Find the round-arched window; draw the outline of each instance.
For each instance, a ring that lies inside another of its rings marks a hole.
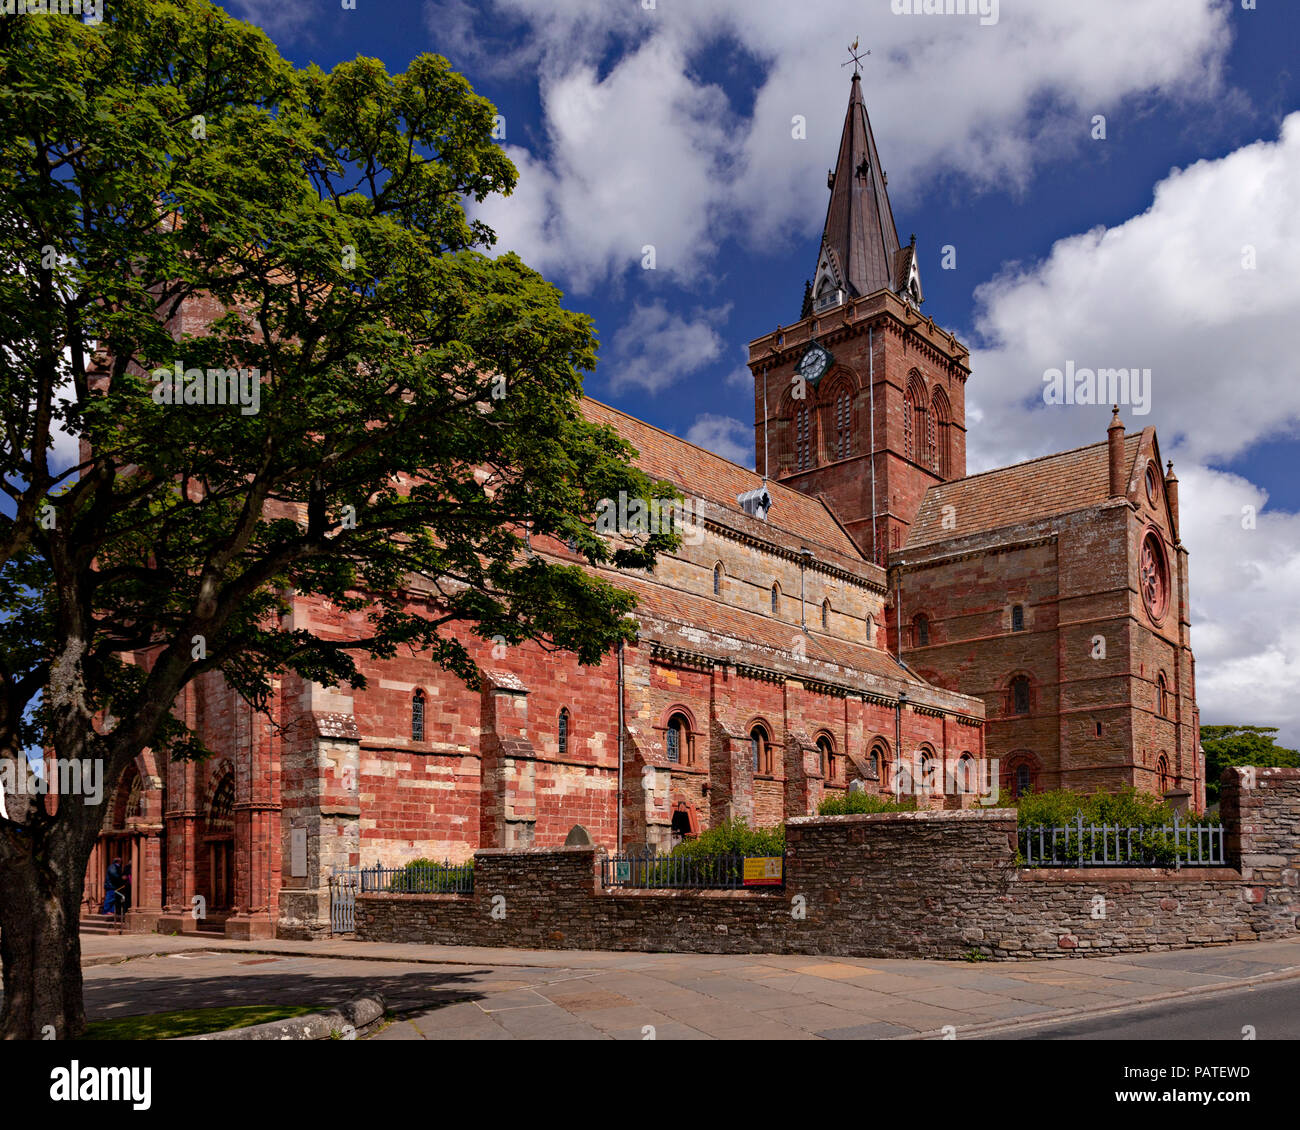
[[[1154,506],[1157,502],[1159,494],[1160,475],[1154,462],[1147,465],[1145,476],[1146,493],[1150,504]]]
[[[1164,547],[1158,534],[1153,531],[1147,534],[1142,543],[1139,565],[1139,583],[1143,601],[1151,618],[1157,622],[1163,620],[1168,608],[1169,594],[1169,573]]]

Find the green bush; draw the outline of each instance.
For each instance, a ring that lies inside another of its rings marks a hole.
[[[907,811],[916,811],[916,801],[914,795],[896,801],[890,798],[863,792],[847,792],[825,797],[818,807],[818,815],[826,816],[868,814]]]
[[[472,877],[474,862],[473,857],[464,864],[449,866],[446,862],[422,858],[408,862],[394,876],[387,888],[388,893],[445,893],[455,891],[467,873]]]
[[[1082,848],[1084,858],[1103,855],[1103,832],[1091,833],[1090,826],[1138,830],[1131,840],[1134,852],[1154,865],[1174,864],[1179,856],[1186,860],[1195,856],[1192,846],[1184,841],[1176,844],[1172,832],[1166,833],[1163,828],[1172,828],[1174,812],[1161,797],[1139,791],[1129,785],[1115,793],[1084,794],[1068,790],[1055,790],[1040,794],[1029,793],[1005,805],[1017,808],[1018,826],[1021,830],[1042,827],[1076,827],[1081,816],[1083,825]],[[1218,825],[1221,821],[1217,814],[1187,814],[1179,817],[1179,824],[1190,826]],[[1079,837],[1071,834],[1067,851],[1061,850],[1062,857],[1075,854],[1079,849]],[[1117,849],[1113,833],[1106,841],[1110,854]],[[1064,840],[1058,837],[1058,844],[1065,848]],[[1130,841],[1126,835],[1123,842],[1126,848]]]
[[[1005,794],[1000,796],[997,807],[1017,807],[1019,827],[1073,823],[1081,813],[1085,824],[1131,827],[1158,827],[1173,824],[1173,811],[1163,799],[1153,794],[1141,793],[1130,785],[1115,793],[1086,794],[1064,789],[1041,793],[1026,793],[1018,801]],[[1221,823],[1218,814],[1189,814],[1179,816],[1180,823],[1205,825]]]
[[[738,819],[720,824],[705,831],[693,840],[684,841],[672,850],[670,854],[675,857],[697,858],[730,854],[752,857],[784,855],[785,846],[785,829],[783,824],[768,828],[750,829],[745,821]]]

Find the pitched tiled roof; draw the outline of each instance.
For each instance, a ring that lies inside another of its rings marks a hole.
[[[728,605],[720,600],[685,592],[636,574],[604,569],[598,571],[611,583],[636,595],[640,639],[670,648],[779,672],[788,676],[892,696],[905,686],[913,702],[946,709],[971,717],[984,717],[983,701],[927,684],[921,677],[898,662],[890,653],[870,646],[836,638],[814,630],[803,632],[798,624]],[[800,642],[805,659],[795,653]]]
[[[1105,503],[1109,496],[1108,442],[1101,442],[931,487],[923,499],[902,552],[969,535],[1046,519]],[[1145,432],[1125,436],[1125,487],[1127,491],[1136,458],[1143,444]],[[949,506],[952,521],[944,528],[944,513]]]
[[[640,453],[636,465],[650,476],[669,481],[687,494],[706,499],[728,511],[748,518],[737,502],[738,495],[763,487],[763,477],[718,455],[590,398],[583,398],[582,410],[587,420],[611,427]],[[773,504],[764,524],[775,535],[772,540],[792,542],[791,548],[798,549],[800,543],[824,547],[861,565],[863,558],[859,549],[822,501],[768,479],[766,486]]]

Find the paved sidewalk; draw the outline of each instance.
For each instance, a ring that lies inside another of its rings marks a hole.
[[[977,963],[778,955],[710,955],[521,950],[360,942],[343,940],[235,942],[154,935],[84,937],[87,1012],[91,1018],[184,1007],[259,1001],[332,1004],[369,990],[385,993],[395,1018],[375,1039],[705,1039],[914,1038],[939,1035],[949,1025],[961,1036],[994,1033],[1019,1021],[1074,1016],[1300,975],[1300,939],[1102,958]]]

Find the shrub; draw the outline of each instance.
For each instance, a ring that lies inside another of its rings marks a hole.
[[[386,890],[393,893],[445,893],[454,891],[467,873],[472,877],[474,862],[473,858],[461,865],[451,865],[445,861],[440,862],[435,860],[421,858],[407,863],[394,875]]]
[[[1130,841],[1136,855],[1154,865],[1173,864],[1179,856],[1187,860],[1195,854],[1187,842],[1175,843],[1172,832],[1166,833],[1163,828],[1172,828],[1174,812],[1163,799],[1128,786],[1115,793],[1083,794],[1069,790],[1055,790],[1040,794],[1026,794],[1008,805],[1017,808],[1020,830],[1042,827],[1076,827],[1080,816],[1084,825],[1082,849],[1085,858],[1102,852],[1102,834],[1089,832],[1090,825],[1138,830]],[[1218,814],[1187,814],[1179,817],[1180,824],[1203,826],[1220,824]],[[1071,836],[1068,854],[1072,855],[1079,849],[1078,836]],[[1107,850],[1113,852],[1115,841],[1112,833]]]
[[[722,823],[704,832],[694,840],[685,841],[673,849],[670,854],[676,857],[697,858],[708,856],[734,854],[749,857],[784,855],[785,845],[785,829],[783,824],[768,828],[750,829],[744,820],[738,819]]]
[[[864,792],[846,792],[842,794],[824,798],[818,807],[818,815],[828,816],[884,813],[889,812],[912,811],[916,809],[916,798],[910,796],[896,801],[890,798]]]

